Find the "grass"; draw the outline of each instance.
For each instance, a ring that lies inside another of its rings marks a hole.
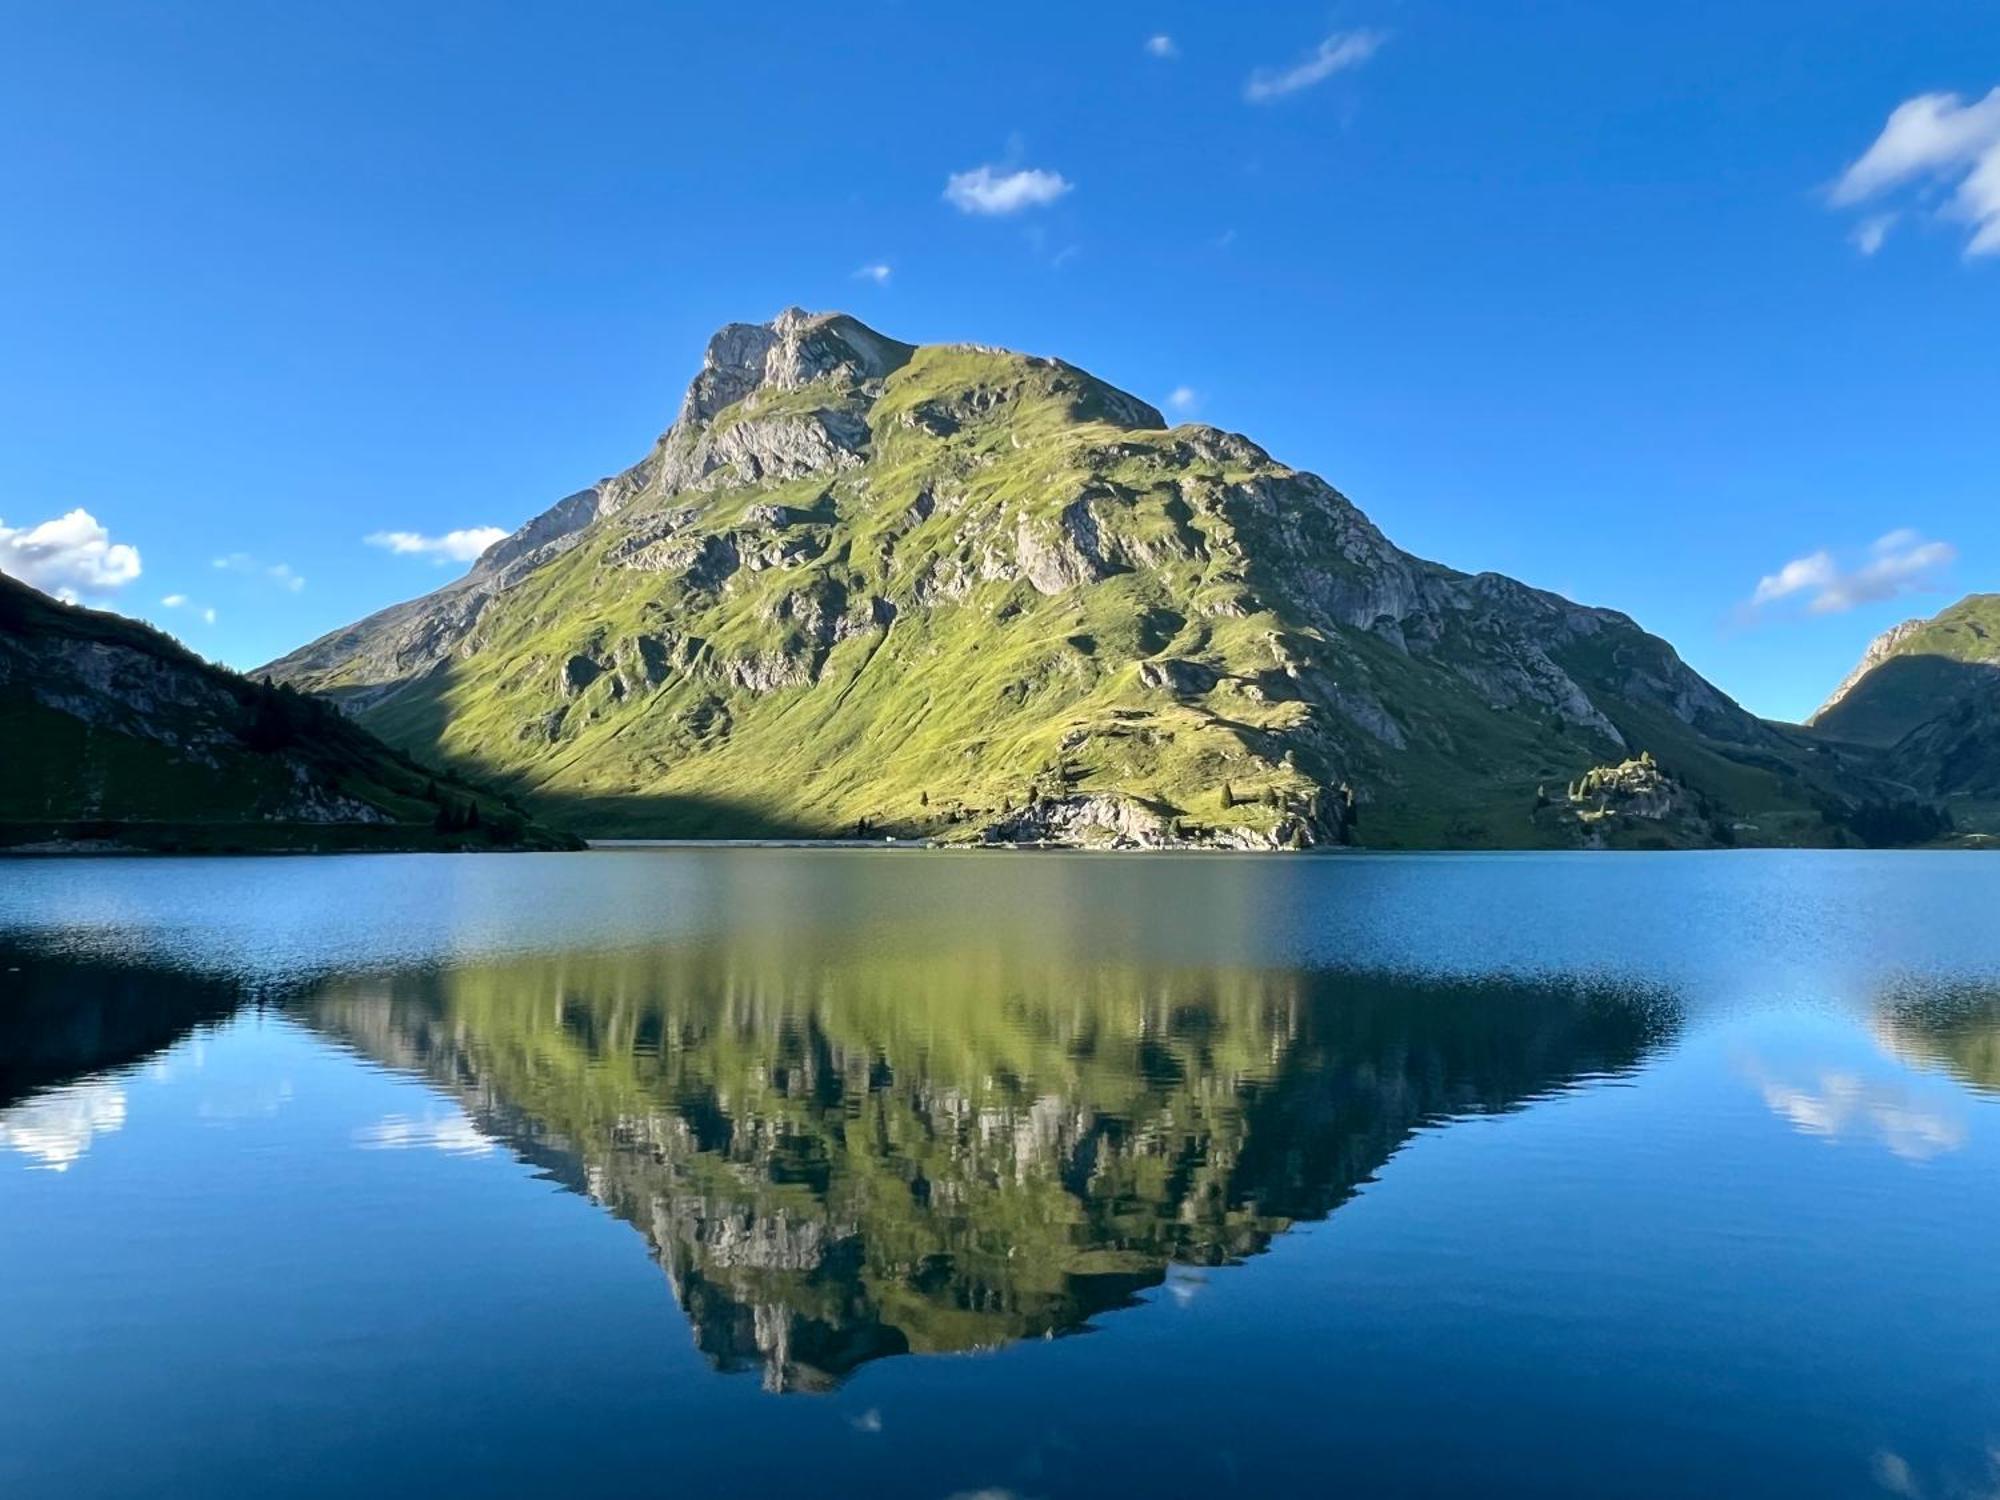
[[[1389,847],[1521,847],[1574,840],[1574,830],[1536,816],[1539,789],[1645,749],[1753,842],[1838,842],[1824,809],[1856,800],[1869,773],[1850,756],[1720,706],[1694,724],[1670,705],[1687,672],[1664,644],[1608,614],[1585,639],[1556,640],[1545,595],[1394,556],[1423,581],[1456,580],[1474,596],[1422,650],[1407,650],[1316,600],[1365,597],[1389,550],[1363,516],[1239,438],[1180,426],[1060,362],[959,345],[922,347],[878,384],[835,378],[749,396],[714,419],[719,432],[831,410],[865,418],[870,436],[858,466],[782,483],[746,484],[718,472],[701,493],[642,494],[566,553],[495,597],[464,648],[362,715],[392,744],[498,786],[596,836],[838,836],[859,832],[973,840],[1030,803],[1099,796],[1141,809],[1190,838],[1285,838],[1303,819],[1314,835]],[[1624,743],[1515,686],[1562,668]],[[359,658],[309,685],[335,693],[358,683]],[[1351,824],[1326,816],[1353,799]]]

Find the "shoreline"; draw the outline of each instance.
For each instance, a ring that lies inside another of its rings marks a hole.
[[[419,843],[373,847],[166,848],[107,840],[49,840],[0,847],[0,861],[114,858],[167,858],[334,857],[360,855],[530,855],[534,854],[735,851],[914,852],[1292,858],[1439,855],[1454,856],[1696,854],[1749,855],[1776,852],[1812,852],[1862,854],[1988,852],[2000,849],[2000,837],[1980,834],[1962,837],[1950,843],[1869,848],[1816,845],[1737,846],[1696,849],[1635,849],[1517,846],[1397,847],[1331,844],[1302,849],[1225,847],[1199,844],[1127,847],[1052,843],[946,843],[912,839],[662,838],[584,838],[576,848],[490,847],[443,848]]]

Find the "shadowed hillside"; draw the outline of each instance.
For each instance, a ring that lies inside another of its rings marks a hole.
[[[533,821],[490,792],[428,770],[321,701],[208,664],[160,631],[129,619],[62,603],[8,577],[0,580],[0,846],[93,844],[160,849],[363,849],[566,846],[571,841]]]

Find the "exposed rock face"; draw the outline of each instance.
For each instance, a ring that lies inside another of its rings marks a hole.
[[[914,347],[883,338],[848,317],[790,310],[766,325],[730,324],[712,339],[673,423],[644,460],[562,501],[489,550],[462,581],[306,646],[268,670],[528,792],[617,794],[620,813],[582,816],[593,831],[842,834],[857,826],[950,838],[1002,837],[1039,804],[1036,838],[1163,843],[1376,841],[1506,843],[1535,839],[1535,786],[1644,749],[1793,810],[1840,803],[1847,768],[1744,712],[1630,620],[1491,574],[1467,575],[1403,553],[1335,488],[1276,462],[1247,438],[1196,425],[1167,429],[1154,408],[1062,362],[966,345]],[[1299,811],[1335,787],[1356,813],[1335,825]],[[605,669],[587,678],[546,669],[581,655]],[[1253,812],[1228,817],[1217,795],[1227,781]],[[675,642],[650,653],[606,642]]]
[[[1872,640],[1855,666],[1807,721],[1810,725],[1818,723],[1841,703],[1855,687],[1879,665],[1897,655],[1901,647],[1924,628],[1927,622],[1921,618],[1913,618],[1891,627]]]

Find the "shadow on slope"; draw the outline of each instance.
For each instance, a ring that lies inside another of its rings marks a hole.
[[[549,823],[587,838],[645,838],[808,840],[842,837],[846,831],[796,822],[749,804],[725,798],[669,793],[625,793],[594,796],[575,793],[529,793],[523,799],[536,815]]]
[[[7,999],[0,1007],[0,1107],[12,1106],[33,1092],[136,1064],[177,1043],[196,1028],[221,1022],[246,1001],[242,987],[231,981],[176,970],[96,959],[56,958],[37,951],[0,945],[0,989]]]
[[[1939,654],[1911,654],[1892,657],[1880,663],[1835,705],[1816,720],[1813,731],[1826,737],[1887,750],[1919,728],[1943,717],[1966,704],[1982,702],[2000,686],[2000,664],[1965,661]]]

